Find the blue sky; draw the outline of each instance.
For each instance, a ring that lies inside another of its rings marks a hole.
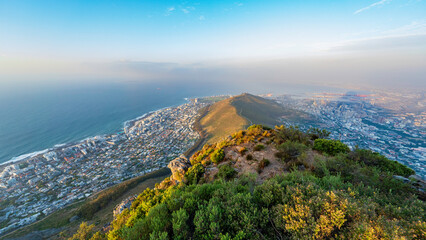
[[[0,0],[0,76],[9,76],[19,73],[44,74],[49,72],[48,66],[55,66],[56,72],[69,72],[79,64],[88,63],[98,66],[118,62],[168,62],[182,64],[221,61],[263,61],[277,59],[304,58],[340,56],[369,56],[373,50],[375,55],[398,54],[421,58],[420,54],[426,53],[426,0],[391,0],[323,1],[319,0],[293,1],[278,0],[252,1],[108,1],[86,1]],[[78,67],[78,71],[96,74],[96,70],[90,69],[83,70]]]

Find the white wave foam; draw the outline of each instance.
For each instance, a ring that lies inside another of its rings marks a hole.
[[[0,163],[0,165],[4,165],[12,163],[21,161],[38,155],[46,153],[52,149],[46,149],[44,150],[38,151],[26,154],[21,155],[16,157],[14,157],[10,160],[3,163]]]

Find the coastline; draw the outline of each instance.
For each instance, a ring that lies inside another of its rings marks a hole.
[[[182,105],[189,102],[193,98],[184,98],[185,102],[186,103],[172,105],[147,112],[133,119],[127,120],[121,124],[122,126],[119,131],[114,132],[106,134],[87,137],[81,140],[72,142],[55,144],[54,146],[49,148],[33,152],[20,155],[9,160],[5,162],[0,163],[0,170],[10,165],[25,161],[29,159],[46,153],[54,150],[58,150],[84,142],[91,139],[113,135],[119,133],[123,131],[127,128],[132,127],[134,123],[138,121],[148,117],[154,113],[160,111],[170,108]]]

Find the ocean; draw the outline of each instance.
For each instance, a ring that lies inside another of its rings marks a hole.
[[[120,131],[123,127],[124,122],[134,119],[146,113],[166,107],[179,105],[186,102],[185,98],[227,94],[238,94],[243,92],[260,93],[277,92],[277,87],[271,92],[267,87],[262,89],[254,86],[249,89],[227,83],[194,81],[190,82],[161,81],[145,83],[139,82],[110,82],[86,84],[65,84],[35,85],[30,87],[16,88],[12,91],[0,91],[0,164],[12,160],[18,160],[30,154],[50,148],[57,145],[81,140],[98,135],[109,134]],[[286,84],[282,93],[288,93],[297,91],[302,92],[306,91],[304,86],[294,86],[290,87]],[[310,87],[310,91],[330,91],[329,88]]]
[[[171,106],[182,104],[186,102],[185,98],[213,95],[225,93],[232,93],[219,87],[214,88],[209,86],[185,86],[181,84],[161,83],[118,82],[114,83],[97,84],[41,86],[16,92],[12,94],[2,92],[0,98],[0,163],[21,158],[26,154],[44,150],[60,144],[78,141],[89,137],[117,132],[121,130],[125,121],[133,119],[151,111]]]

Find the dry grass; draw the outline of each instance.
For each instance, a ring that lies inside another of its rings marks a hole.
[[[208,114],[202,118],[200,122],[202,127],[206,132],[208,136],[208,143],[213,143],[240,130],[245,129],[245,127],[249,125],[249,122],[243,117],[238,114],[236,108],[230,104],[231,99],[226,99],[215,104],[210,107]]]
[[[208,113],[200,120],[202,130],[207,134],[207,143],[211,144],[219,141],[225,137],[254,124],[260,124],[272,127],[282,124],[279,119],[283,118],[294,121],[302,121],[310,119],[308,115],[296,110],[284,108],[273,101],[249,94],[244,94],[223,100],[214,104],[208,109]]]

